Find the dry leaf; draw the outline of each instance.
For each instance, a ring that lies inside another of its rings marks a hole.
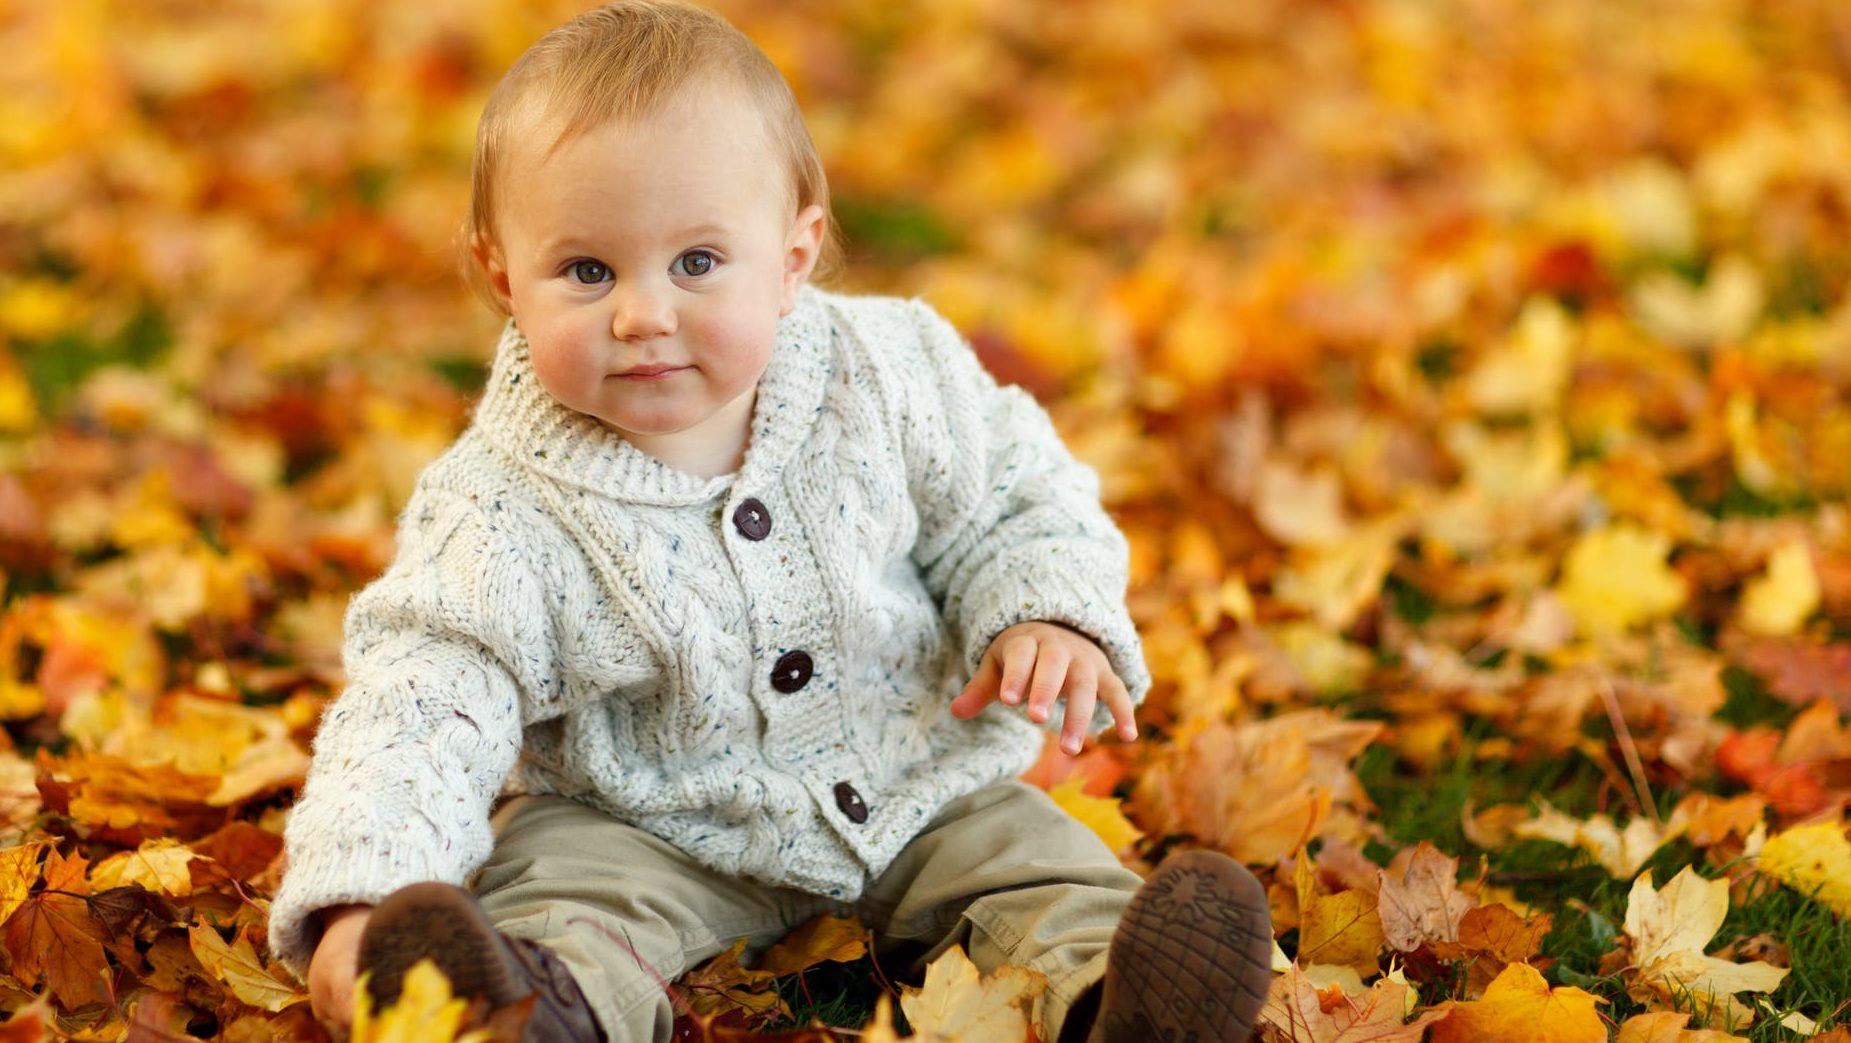
[[[1381,925],[1386,942],[1398,951],[1409,952],[1431,943],[1457,941],[1462,919],[1474,904],[1470,897],[1457,890],[1457,860],[1446,856],[1424,840],[1415,849],[1403,876],[1397,881],[1386,870],[1380,873],[1379,906]]]
[[[297,984],[285,976],[272,971],[256,953],[249,938],[241,931],[233,943],[227,944],[217,930],[203,924],[193,924],[188,933],[192,950],[202,967],[224,984],[242,1001],[260,1009],[275,1012],[295,1003],[306,1001],[309,997]]]
[[[1443,1012],[1430,1011],[1409,1022],[1407,1016],[1415,995],[1406,982],[1383,977],[1365,991],[1332,998],[1323,993],[1295,966],[1274,980],[1258,1022],[1266,1039],[1275,1043],[1421,1043],[1429,1025],[1443,1017]]]
[[[1724,921],[1729,905],[1729,885],[1726,879],[1705,880],[1686,866],[1662,890],[1653,887],[1648,873],[1636,878],[1629,899],[1624,929],[1633,942],[1634,967],[1629,972],[1628,992],[1638,1001],[1692,1009],[1704,1024],[1713,1019],[1743,1026],[1753,1020],[1754,1012],[1733,997],[1737,992],[1772,992],[1789,972],[1762,962],[1736,963],[1704,955],[1704,950]]]
[[[902,990],[901,1005],[919,1043],[1020,1043],[1030,1034],[1031,1014],[1048,984],[1044,975],[1023,967],[1004,967],[987,976],[982,976],[960,947],[953,946],[928,966],[922,988]]]

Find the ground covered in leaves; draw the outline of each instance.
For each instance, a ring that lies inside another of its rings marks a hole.
[[[1047,760],[1035,774],[1142,869],[1178,846],[1227,850],[1270,882],[1282,967],[1263,1029],[1270,1040],[1851,1040],[1851,850],[1844,833],[1851,778],[1851,411],[1851,10],[1835,0],[1179,0],[1156,6],[1120,0],[729,0],[723,5],[789,73],[828,162],[851,255],[838,286],[925,295],[968,333],[994,371],[1033,389],[1089,463],[1134,545],[1133,605],[1157,679],[1142,743]],[[278,836],[321,708],[338,692],[341,608],[391,554],[392,521],[417,471],[463,423],[494,332],[453,274],[470,136],[485,90],[521,49],[576,5],[508,0],[0,0],[0,891],[0,1038],[320,1040],[301,991],[264,956],[265,905],[280,873]],[[722,960],[683,981],[687,1038],[741,1038],[816,1019],[882,1038],[1017,1040],[1037,983],[945,962],[893,1011],[891,978],[850,924],[821,924],[766,964]],[[360,1034],[374,1040],[442,1039],[457,1022],[440,979]]]

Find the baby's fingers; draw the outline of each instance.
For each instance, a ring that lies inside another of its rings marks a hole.
[[[1032,679],[1028,689],[1027,715],[1031,721],[1042,724],[1051,718],[1053,705],[1066,685],[1072,657],[1066,649],[1055,643],[1047,643],[1039,646]]]
[[[1069,684],[1061,732],[1061,749],[1071,756],[1079,753],[1090,730],[1096,703],[1096,686],[1091,679],[1075,678]]]
[[[1099,695],[1113,715],[1119,737],[1126,742],[1137,739],[1138,732],[1134,714],[1135,708],[1126,686],[1114,671],[1106,670],[1101,678],[1099,685]]]
[[[999,682],[1002,676],[1002,669],[995,654],[991,651],[985,654],[976,673],[949,706],[953,716],[959,719],[968,719],[975,716],[997,698]]]

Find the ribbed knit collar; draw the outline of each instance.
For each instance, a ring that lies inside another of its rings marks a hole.
[[[595,419],[561,405],[541,387],[534,374],[528,343],[512,321],[505,326],[473,425],[488,440],[522,464],[553,479],[625,501],[662,506],[691,506],[720,496],[736,481],[748,489],[776,475],[808,434],[821,409],[831,357],[827,342],[832,332],[822,292],[808,287],[799,291],[795,308],[780,321],[772,357],[759,383],[745,458],[738,474],[704,478],[674,469],[645,453]]]

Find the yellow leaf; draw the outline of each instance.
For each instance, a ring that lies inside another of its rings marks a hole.
[[[1126,851],[1144,835],[1123,813],[1121,800],[1117,798],[1095,797],[1083,792],[1084,778],[1076,774],[1054,787],[1048,795],[1072,816],[1090,828],[1116,853]]]
[[[866,954],[868,931],[857,918],[819,915],[798,928],[765,952],[759,960],[757,970],[774,978],[792,975],[822,962],[852,962]]]
[[[1046,989],[1047,981],[1042,973],[1016,966],[1003,967],[984,978],[961,947],[953,947],[928,966],[922,988],[902,990],[901,1006],[921,1043],[1019,1043],[1028,1036],[1031,1009]]]
[[[1754,1019],[1754,1011],[1733,998],[1739,992],[1768,992],[1777,987],[1789,971],[1758,961],[1741,964],[1706,956],[1703,951],[1725,919],[1729,905],[1727,879],[1705,880],[1686,866],[1663,889],[1653,889],[1649,871],[1636,878],[1629,899],[1624,929],[1634,942],[1634,967],[1628,971],[1628,992],[1638,1001],[1694,1011],[1704,1023],[1716,1017],[1728,1024],[1745,1025]]]
[[[1597,997],[1574,987],[1550,988],[1539,971],[1522,962],[1507,966],[1489,985],[1480,1001],[1445,1003],[1446,1017],[1433,1026],[1430,1043],[1606,1043],[1607,1029],[1596,1009]]]
[[[884,993],[878,997],[876,1007],[872,1021],[861,1030],[860,1037],[863,1043],[906,1043],[897,1033],[892,1022],[892,1007],[890,998]],[[914,1037],[905,1037],[908,1041]]]
[[[92,886],[100,890],[136,883],[149,891],[181,898],[193,892],[189,865],[193,859],[200,857],[184,844],[170,838],[155,838],[143,842],[138,850],[120,852],[97,863],[91,871]]]
[[[1668,272],[1658,271],[1640,280],[1631,294],[1631,307],[1639,322],[1662,340],[1685,347],[1705,348],[1742,339],[1760,317],[1766,297],[1760,273],[1742,256],[1731,254],[1718,259],[1701,289]]]
[[[1303,962],[1351,968],[1364,976],[1379,973],[1378,955],[1386,942],[1376,896],[1357,890],[1328,893],[1320,885],[1309,854],[1301,851],[1298,857],[1295,880],[1300,916],[1298,958]]]
[[[1466,379],[1467,396],[1472,406],[1482,413],[1495,414],[1552,412],[1559,404],[1570,375],[1574,342],[1577,332],[1567,312],[1552,299],[1538,298],[1526,303],[1508,340],[1485,352]]]
[[[354,992],[356,1007],[348,1043],[488,1043],[492,1036],[488,1030],[475,1030],[459,1037],[458,1033],[468,1009],[467,1000],[452,997],[450,983],[431,960],[418,961],[405,975],[403,989],[397,1002],[381,1012],[374,1012],[365,976],[357,983]]]
[[[1628,1019],[1621,1025],[1615,1043],[1748,1043],[1746,1038],[1718,1031],[1686,1028],[1690,1015],[1682,1012],[1667,1011],[1639,1014]]]
[[[30,843],[0,850],[0,923],[4,923],[25,901],[40,875],[38,858],[45,845],[41,843]]]
[[[1273,582],[1274,595],[1282,602],[1308,610],[1324,628],[1338,632],[1346,630],[1378,598],[1384,582],[1394,562],[1396,546],[1404,528],[1395,518],[1353,532],[1330,544],[1299,549],[1289,566],[1280,570]]]
[[[1843,826],[1835,821],[1793,827],[1768,840],[1761,850],[1759,869],[1798,891],[1810,895],[1842,916],[1851,916],[1851,842],[1847,841]]]
[[[277,1012],[310,998],[292,982],[270,971],[256,953],[247,935],[240,933],[233,944],[227,944],[213,927],[195,923],[189,930],[189,942],[193,953],[203,967],[218,980],[227,985],[238,999],[254,1007],[271,1012]]]
[[[1618,880],[1634,877],[1657,849],[1678,835],[1682,830],[1660,825],[1642,816],[1634,818],[1622,831],[1606,814],[1596,814],[1585,820],[1577,820],[1541,801],[1541,813],[1531,820],[1517,824],[1513,829],[1515,836],[1548,840],[1565,846],[1581,848]]]
[[[1777,547],[1770,556],[1766,574],[1749,581],[1741,599],[1741,623],[1751,633],[1767,635],[1786,635],[1795,633],[1820,606],[1821,589],[1809,546],[1802,540],[1791,540]]]
[[[1688,594],[1686,581],[1665,564],[1671,548],[1669,537],[1623,524],[1587,532],[1567,552],[1558,594],[1585,635],[1606,635],[1620,632],[1667,615],[1682,605]]]
[[[86,313],[86,303],[81,293],[73,287],[46,279],[23,279],[0,282],[0,332],[25,340],[39,340],[47,338],[72,326]]]
[[[37,411],[31,387],[20,373],[12,367],[0,366],[0,433],[21,433],[31,430],[37,421]]]

